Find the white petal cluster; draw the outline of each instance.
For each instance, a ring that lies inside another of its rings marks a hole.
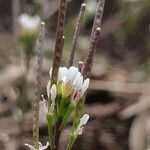
[[[20,26],[22,29],[22,31],[30,33],[33,33],[37,31],[40,25],[41,21],[40,17],[38,15],[32,16],[28,16],[30,15],[23,13],[25,14],[21,14],[18,18],[18,21]]]
[[[47,144],[43,146],[40,141],[39,144],[39,150],[44,150],[48,148],[49,144],[49,142],[45,143]],[[35,148],[35,147],[29,144],[26,144],[24,145],[28,147],[32,150],[38,150],[36,149]]]
[[[85,80],[84,80],[82,75],[79,71],[78,68],[77,68],[73,66],[72,65],[69,69],[65,67],[61,67],[59,68],[58,77],[58,83],[61,82],[61,91],[62,95],[67,97],[70,96],[71,96],[71,100],[76,101],[74,102],[78,102],[83,96],[87,89],[89,85],[89,78],[88,78]],[[50,76],[51,78],[52,69],[50,69]]]
[[[77,135],[81,135],[83,132],[84,127],[87,123],[89,119],[89,115],[87,114],[85,114],[80,118],[80,122],[77,128],[77,130],[72,134]]]

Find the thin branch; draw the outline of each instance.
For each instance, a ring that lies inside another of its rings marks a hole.
[[[100,34],[101,30],[100,28],[97,28],[95,32],[95,34],[92,42],[91,43],[90,49],[86,60],[85,61],[84,67],[83,70],[83,74],[86,78],[87,75],[89,78],[90,75],[93,63],[93,60],[96,49]]]
[[[36,149],[40,148],[39,147],[39,102],[41,95],[41,89],[42,73],[43,57],[43,52],[44,40],[44,36],[45,24],[43,21],[41,24],[41,29],[38,40],[37,41],[37,47],[36,45],[37,53],[37,67],[36,72],[35,89],[35,98],[33,104],[33,111],[34,109],[33,118],[33,144]]]
[[[83,21],[85,9],[86,8],[86,4],[84,2],[81,6],[79,15],[77,20],[77,24],[76,25],[73,39],[70,51],[70,55],[68,65],[68,67],[72,66],[74,61],[75,49],[76,49],[77,41],[79,37],[79,35]]]
[[[59,9],[58,20],[56,34],[56,39],[55,48],[54,57],[53,61],[52,70],[51,85],[56,83],[57,82],[57,78],[58,72],[62,57],[62,50],[63,52],[62,47],[63,40],[62,36],[63,38],[63,33],[65,21],[66,8],[67,4],[66,0],[60,0]]]

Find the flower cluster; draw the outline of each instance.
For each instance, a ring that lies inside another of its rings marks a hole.
[[[51,85],[51,81],[50,79],[47,85],[47,93],[48,101],[44,98],[43,94],[42,96],[43,100],[41,101],[40,102],[40,116],[41,116],[47,119],[47,122],[50,129],[54,125],[59,121],[59,130],[62,131],[62,130],[65,126],[68,120],[72,113],[73,112],[77,112],[81,115],[75,116],[74,117],[73,124],[76,124],[73,129],[70,135],[72,135],[75,140],[79,134],[80,136],[83,132],[84,126],[87,122],[89,118],[89,114],[84,114],[81,118],[82,113],[81,112],[81,108],[83,108],[84,100],[86,91],[87,91],[89,84],[89,78],[85,79],[84,79],[82,74],[81,73],[77,67],[71,66],[70,68],[62,67],[59,68],[57,82],[56,84]],[[52,72],[52,68],[51,67],[49,74],[50,74],[50,78],[51,80]],[[83,105],[80,107],[79,103]],[[51,129],[51,135],[53,131]],[[49,105],[49,101],[50,99],[50,103]]]
[[[59,93],[63,95],[62,96],[66,97],[70,97],[71,102],[75,103],[76,105],[80,99],[84,96],[84,94],[86,91],[89,85],[89,78],[88,78],[84,80],[82,75],[80,71],[76,67],[72,66],[69,69],[65,67],[61,67],[59,68],[57,84],[59,87]],[[49,81],[47,88],[48,93],[47,93],[49,96],[50,89],[49,91],[50,87],[50,83]],[[50,70],[50,79],[51,77],[52,71],[52,67]],[[52,94],[53,96],[53,93]]]
[[[39,116],[43,116],[44,113],[45,114],[56,115],[56,111],[55,109],[56,103],[58,107],[57,113],[57,117],[55,115],[55,119],[56,118],[61,116],[62,123],[65,124],[72,111],[76,108],[76,106],[79,102],[84,97],[85,93],[86,92],[89,85],[89,78],[88,78],[84,80],[82,75],[78,68],[71,66],[70,68],[62,67],[59,68],[58,75],[57,85],[53,84],[51,87],[51,80],[50,80],[49,81],[47,87],[47,95],[51,102],[50,106],[48,106],[48,102],[43,98],[43,99],[40,103],[40,113],[43,114]],[[51,79],[52,72],[52,68],[51,67],[49,74],[50,74],[50,78]],[[64,116],[66,116],[64,120]]]

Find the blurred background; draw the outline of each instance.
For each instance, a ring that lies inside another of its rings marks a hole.
[[[148,150],[150,147],[150,57],[150,0],[106,0],[102,24],[102,33],[98,45],[92,73],[90,86],[86,100],[85,112],[90,114],[90,120],[85,129],[83,135],[79,137],[73,149],[78,150]],[[44,53],[44,59],[42,85],[42,92],[46,96],[46,88],[49,75],[49,71],[52,61],[55,43],[55,35],[59,0],[0,0],[0,150],[25,150],[24,143],[32,143],[32,112],[31,107],[34,96],[34,86],[36,58],[34,47],[38,32],[38,28],[41,20],[46,22],[46,33]],[[75,27],[81,4],[85,2],[87,7],[75,57],[75,64],[77,65],[79,60],[83,61],[87,55],[94,16],[97,4],[97,0],[68,0],[65,29],[65,39],[62,65],[66,66],[68,62],[69,52]],[[46,143],[47,135],[47,130],[45,122],[41,122],[40,129],[40,138],[42,143]],[[70,122],[62,135],[60,146],[60,150],[63,150],[67,141],[67,135],[71,121]],[[30,31],[23,25],[24,20],[23,17],[32,22],[28,24]]]

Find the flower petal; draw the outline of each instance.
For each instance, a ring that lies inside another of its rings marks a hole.
[[[90,80],[89,79],[88,77],[86,80],[85,79],[82,87],[82,91],[84,94],[87,89],[88,89]]]
[[[45,146],[40,147],[40,150],[44,150],[48,148],[49,144],[49,142],[47,142]]]
[[[69,82],[73,83],[73,82],[75,79],[78,73],[78,68],[77,68],[73,66],[69,68],[67,76],[67,82]]]
[[[49,72],[50,78],[51,80],[52,72],[52,67],[51,67]]]
[[[80,128],[85,125],[88,121],[89,119],[89,115],[88,114],[84,114],[80,119],[80,124],[79,122],[78,128]]]
[[[75,92],[73,99],[72,100],[77,104],[82,97],[83,97],[83,93],[80,91],[76,93]]]
[[[26,143],[25,146],[29,147],[31,150],[35,150],[34,146],[31,145]]]
[[[58,77],[58,81],[61,81],[64,76],[67,76],[68,70],[66,67],[61,67],[59,68]]]
[[[79,74],[77,75],[75,80],[74,83],[74,90],[77,92],[82,89],[83,79],[83,75],[82,77],[81,73],[77,73]]]

